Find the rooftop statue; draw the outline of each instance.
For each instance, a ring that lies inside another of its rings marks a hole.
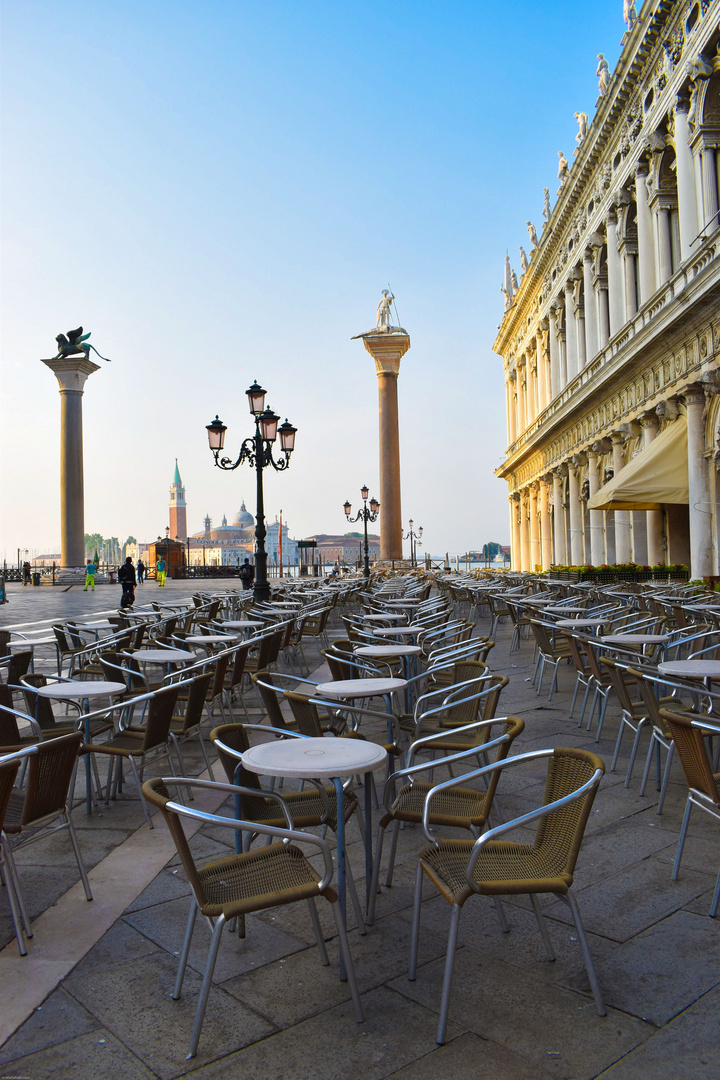
[[[534,225],[529,220],[526,223],[530,240],[533,247],[537,247],[538,243],[538,239],[536,230]]]
[[[526,253],[523,247],[519,246],[521,265],[522,272],[524,273],[528,270],[529,266],[529,261]]]
[[[584,140],[587,135],[588,127],[588,115],[583,112],[575,112],[574,116],[578,124],[578,133],[576,134],[575,141],[580,145]]]
[[[513,290],[516,292],[519,290],[519,286],[517,277],[515,271],[511,269],[511,278]]]
[[[65,359],[82,353],[88,361],[90,357],[90,351],[94,351],[102,360],[110,362],[108,358],[101,355],[95,347],[87,342],[92,333],[83,334],[83,327],[68,331],[67,336],[61,333],[55,337],[58,347],[58,355],[52,359]]]
[[[544,195],[543,217],[548,222],[551,214],[550,193],[548,187],[544,187],[543,191]]]
[[[603,54],[599,53],[597,57],[598,61],[598,65],[596,71],[599,80],[598,89],[600,96],[604,96],[607,94],[610,78],[609,65]]]
[[[633,28],[638,19],[637,13],[634,0],[623,0],[623,17],[629,31]]]
[[[558,151],[559,162],[558,167],[558,172],[557,176],[560,181],[561,187],[566,183],[569,176],[569,165],[567,160],[562,151]]]
[[[392,326],[391,317],[391,305],[394,300],[394,296],[387,288],[382,291],[382,296],[377,309],[377,321],[376,325],[377,329],[388,329]]]

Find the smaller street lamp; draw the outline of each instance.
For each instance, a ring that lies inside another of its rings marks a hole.
[[[413,527],[414,523],[412,518],[409,521],[409,529],[408,533],[403,535],[403,539],[410,539],[410,555],[411,567],[417,567],[417,546],[422,546],[421,538],[423,533],[423,528],[419,527],[415,531]]]
[[[368,522],[376,522],[381,504],[373,497],[370,501],[368,509],[368,501],[369,489],[365,484],[361,489],[361,497],[363,501],[363,508],[359,510],[355,517],[351,517],[351,503],[346,501],[343,508],[348,521],[353,522],[362,521],[364,532],[364,576],[367,580],[370,576],[369,559]]]

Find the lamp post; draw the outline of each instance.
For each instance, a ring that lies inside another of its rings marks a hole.
[[[409,519],[409,529],[408,533],[403,535],[403,539],[410,539],[410,555],[411,567],[416,567],[417,561],[416,550],[417,546],[422,546],[421,538],[423,533],[423,528],[419,526],[416,532],[413,528],[413,519]]]
[[[359,511],[355,517],[351,517],[351,504],[347,500],[344,505],[344,510],[348,521],[353,522],[362,521],[364,530],[364,576],[367,580],[370,576],[369,559],[368,522],[376,521],[379,513],[380,505],[375,498],[371,499],[368,509],[368,500],[369,490],[366,485],[361,488],[361,496],[363,500],[363,508]]]
[[[255,420],[255,435],[244,439],[238,458],[233,462],[231,458],[220,457],[227,428],[217,416],[213,422],[206,426],[210,448],[213,453],[216,467],[226,470],[234,470],[245,462],[256,469],[257,491],[256,526],[255,530],[256,548],[256,574],[254,584],[254,598],[258,601],[267,601],[270,596],[270,588],[267,577],[267,554],[265,546],[266,533],[264,511],[263,482],[263,469],[271,465],[276,471],[284,471],[289,465],[297,429],[286,420],[278,429],[279,416],[265,405],[266,391],[255,382],[246,392],[250,411]],[[280,432],[280,448],[285,457],[277,462],[273,457],[273,444]]]

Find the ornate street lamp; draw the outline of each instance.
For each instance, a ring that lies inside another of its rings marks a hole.
[[[414,532],[413,525],[413,519],[409,519],[409,529],[408,533],[403,535],[403,539],[410,539],[410,551],[411,567],[417,567],[417,546],[422,546],[421,538],[424,530],[421,526]]]
[[[270,597],[270,588],[267,577],[267,554],[265,546],[266,531],[265,524],[263,488],[263,469],[271,465],[276,471],[283,471],[289,466],[291,454],[294,448],[296,428],[286,420],[278,427],[280,417],[265,405],[266,391],[255,381],[246,393],[250,410],[256,425],[255,435],[244,439],[238,458],[233,462],[231,458],[219,457],[224,447],[226,427],[218,417],[207,427],[209,446],[213,454],[216,466],[225,470],[234,470],[245,462],[256,469],[257,499],[255,537],[256,541],[256,574],[254,584],[254,598],[258,601],[267,601]],[[279,434],[280,440],[280,451],[285,456],[278,461],[273,458],[273,446]]]
[[[369,509],[367,503],[369,490],[367,486],[361,487],[361,495],[364,504],[355,517],[351,517],[351,504],[347,500],[344,505],[344,510],[347,520],[351,522],[362,521],[364,530],[364,576],[367,580],[370,576],[369,561],[368,522],[373,522],[377,520],[380,507],[379,502],[374,498],[370,500]]]

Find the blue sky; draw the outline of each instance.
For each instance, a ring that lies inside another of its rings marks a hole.
[[[56,550],[59,534],[59,401],[54,377],[38,360],[53,355],[55,334],[82,324],[110,363],[88,381],[85,397],[86,530],[149,540],[164,528],[175,456],[187,489],[189,527],[198,531],[205,513],[233,516],[243,498],[254,508],[254,476],[244,467],[228,475],[213,468],[204,428],[217,411],[228,426],[227,446],[234,450],[251,430],[244,392],[255,377],[269,390],[268,403],[299,428],[291,470],[266,478],[266,510],[271,520],[281,508],[294,536],[344,530],[343,500],[357,501],[362,483],[377,492],[377,387],[372,360],[352,336],[372,327],[380,291],[390,283],[412,344],[399,375],[403,516],[424,526],[427,551],[464,551],[491,539],[508,542],[507,487],[493,476],[506,444],[502,367],[491,348],[502,313],[500,286],[505,249],[519,272],[518,244],[527,245],[526,219],[542,224],[542,186],[556,191],[557,150],[572,158],[576,109],[594,114],[596,53],[603,50],[614,67],[624,29],[621,0],[597,3],[365,2],[130,0],[24,0],[4,6],[2,21],[3,162],[0,555],[13,559],[16,546]]]

